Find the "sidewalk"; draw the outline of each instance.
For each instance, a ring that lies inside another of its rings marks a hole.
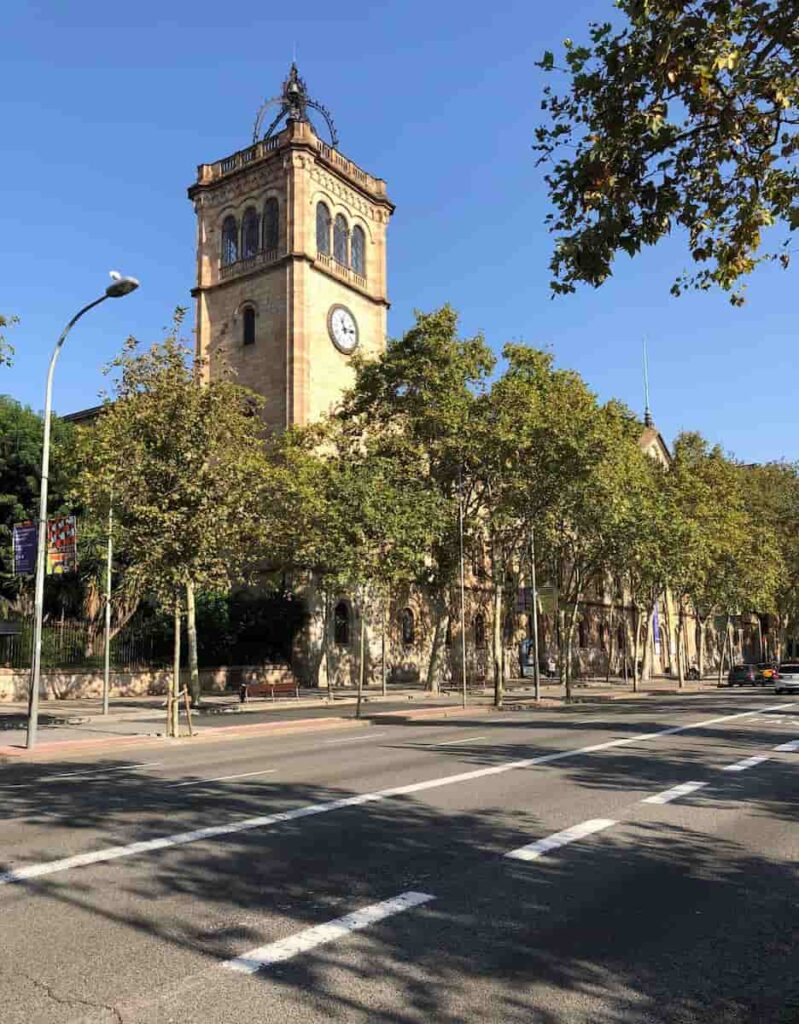
[[[108,716],[103,716],[99,699],[46,700],[40,703],[39,734],[36,750],[28,753],[25,747],[27,708],[22,702],[0,703],[0,762],[45,759],[60,756],[100,753],[109,748],[165,742],[166,709],[163,696],[113,699]],[[196,740],[221,739],[258,732],[328,729],[353,724],[356,698],[352,691],[337,692],[332,701],[317,690],[303,690],[300,697],[280,700],[253,699],[241,705],[233,693],[203,696],[202,708],[191,716]],[[494,707],[491,687],[469,689],[465,713],[460,692],[454,689],[435,696],[416,686],[390,690],[384,697],[379,689],[365,690],[362,723],[401,721],[426,716],[481,713]],[[629,684],[584,679],[572,685],[573,703],[603,702],[715,691],[715,680],[688,684],[680,691],[675,680],[665,678],[648,681],[636,695]],[[507,683],[505,705],[507,710],[544,706],[549,709],[565,705],[564,688],[558,683],[542,679],[540,706],[535,703],[532,681],[517,679]],[[181,732],[187,733],[184,711],[181,707]]]

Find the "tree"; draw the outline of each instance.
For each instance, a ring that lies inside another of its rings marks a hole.
[[[10,365],[13,359],[14,353],[14,349],[7,341],[2,331],[6,327],[12,326],[18,322],[18,317],[12,317],[8,318],[0,314],[0,366],[5,365]]]
[[[344,398],[337,418],[353,436],[367,435],[373,457],[396,460],[417,478],[436,521],[426,562],[415,580],[432,604],[434,627],[426,683],[428,690],[437,688],[437,669],[445,641],[451,596],[459,571],[458,498],[462,498],[471,532],[479,532],[476,499],[468,464],[473,444],[477,395],[483,391],[495,361],[482,336],[459,339],[457,315],[450,306],[426,314],[417,312],[415,325],[401,338],[389,341],[385,352],[375,361],[356,360],[356,383]]]
[[[562,95],[547,85],[541,106],[548,118],[534,133],[540,160],[552,165],[545,179],[555,211],[546,218],[556,243],[551,265],[555,293],[572,292],[578,282],[599,286],[609,277],[617,253],[634,254],[679,228],[685,232],[696,271],[678,276],[671,289],[677,295],[687,286],[705,290],[717,285],[730,293],[733,304],[742,304],[742,279],[764,260],[777,259],[786,267],[790,259],[785,245],[763,249],[764,229],[780,223],[791,232],[799,226],[799,175],[795,161],[799,143],[799,24],[793,0],[617,0],[622,25],[591,24],[586,45],[565,41],[562,64],[548,51],[538,65],[547,73],[564,72],[569,80]]]
[[[40,483],[43,422],[39,414],[6,396],[0,395],[0,616],[18,603],[23,591],[23,579],[13,574],[12,557],[12,527],[15,522],[37,519]],[[66,455],[72,448],[74,435],[71,425],[55,417],[52,421],[49,493],[49,512],[54,515],[72,510],[66,499],[68,487],[68,469]]]
[[[127,576],[140,593],[150,593],[175,610],[177,646],[183,598],[189,588],[226,589],[251,575],[263,546],[261,486],[268,472],[261,435],[260,399],[225,378],[203,383],[201,363],[191,361],[188,349],[178,339],[184,311],[178,309],[172,328],[163,342],[143,351],[132,338],[112,366],[119,374],[113,392],[93,428],[83,433],[76,493],[87,510],[104,523],[110,502],[129,563]],[[176,733],[179,680],[176,672],[172,682],[172,714],[169,731]]]

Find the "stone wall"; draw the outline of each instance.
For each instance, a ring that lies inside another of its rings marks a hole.
[[[236,693],[241,682],[258,683],[275,683],[294,679],[290,669],[283,665],[260,666],[227,666],[199,671],[201,687],[203,693],[220,693],[229,688]],[[85,671],[51,670],[42,672],[42,680],[49,699],[81,698],[85,697],[98,698],[102,696],[103,671]],[[126,672],[111,672],[110,693],[111,698],[162,695],[166,693],[171,672],[167,668],[148,671]],[[0,701],[20,701],[28,699],[29,670],[0,669]],[[184,686],[189,676],[185,669],[181,676]]]

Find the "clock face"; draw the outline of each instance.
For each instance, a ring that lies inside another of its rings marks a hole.
[[[333,305],[330,310],[328,316],[328,328],[331,339],[336,347],[344,354],[351,354],[357,346],[359,340],[357,323],[353,315],[347,307],[340,305]]]

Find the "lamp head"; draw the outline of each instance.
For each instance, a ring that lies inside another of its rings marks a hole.
[[[110,275],[112,279],[112,283],[106,288],[106,295],[109,297],[122,297],[136,290],[139,286],[139,282],[136,278],[123,276],[116,271],[111,271]]]

